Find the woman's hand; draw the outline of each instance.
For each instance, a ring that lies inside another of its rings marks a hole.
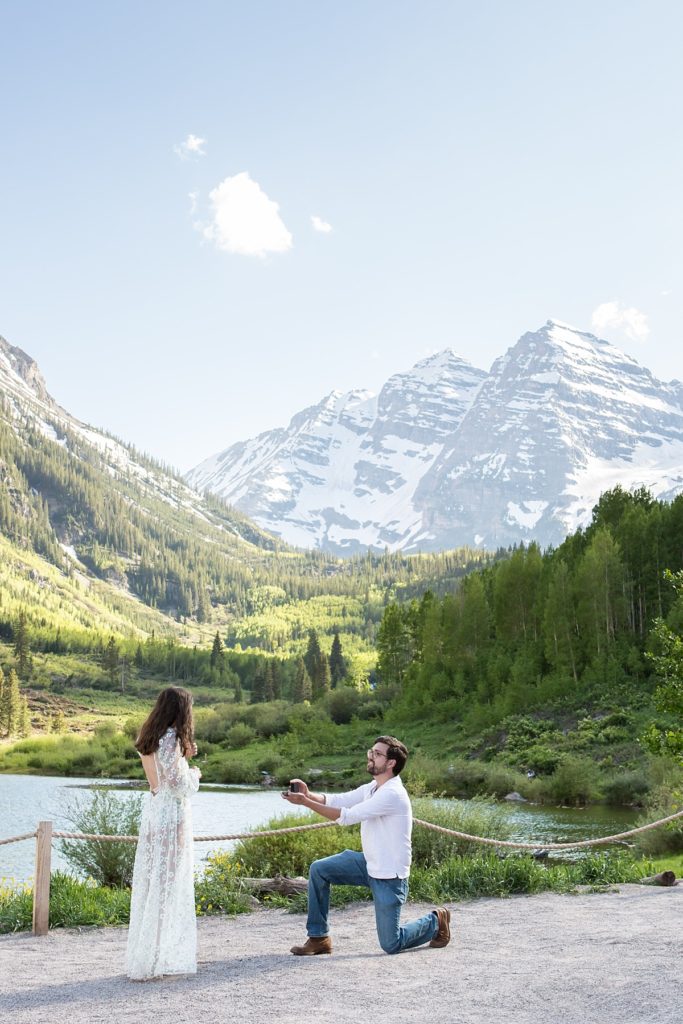
[[[197,756],[198,750],[197,745],[194,741],[185,748],[184,755],[187,759]]]

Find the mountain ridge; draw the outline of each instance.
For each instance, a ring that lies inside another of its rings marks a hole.
[[[601,492],[619,482],[627,488],[646,486],[658,497],[672,497],[683,488],[683,386],[678,381],[662,382],[610,342],[551,318],[539,330],[527,332],[493,363],[488,375],[447,349],[419,361],[411,370],[391,376],[376,397],[357,389],[342,396],[338,391],[293,417],[288,426],[233,445],[195,466],[185,477],[194,487],[221,495],[263,527],[290,543],[346,555],[364,550],[436,551],[465,545],[492,548],[536,540],[543,545],[560,543],[569,532],[587,523]],[[341,413],[351,395],[365,395],[349,416]]]

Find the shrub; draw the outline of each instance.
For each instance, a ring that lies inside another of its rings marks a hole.
[[[561,754],[541,744],[534,744],[525,751],[524,756],[524,760],[528,768],[532,770],[538,775],[550,775],[555,772],[561,761]]]
[[[235,914],[247,912],[252,908],[249,896],[240,886],[240,866],[229,853],[219,852],[208,855],[203,876],[195,879],[195,901],[196,911],[199,916],[223,913]]]
[[[212,777],[221,783],[229,785],[231,784],[254,783],[260,782],[261,778],[260,771],[256,770],[253,765],[241,760],[227,760],[221,759],[220,762],[214,762],[212,773]],[[207,769],[206,776],[210,773]]]
[[[234,860],[240,863],[243,874],[259,877],[271,877],[277,874],[292,876],[307,875],[309,866],[313,860],[332,855],[347,849],[361,850],[359,827],[342,827],[334,825],[323,829],[239,841],[234,850]],[[317,824],[319,820],[311,815],[289,815],[272,819],[259,831],[303,825]]]
[[[413,800],[413,816],[435,824],[472,835],[505,840],[511,833],[506,821],[505,810],[484,799],[474,800],[470,803],[454,801],[438,801],[421,798]],[[415,864],[421,867],[435,867],[456,855],[470,855],[481,850],[481,845],[462,840],[428,829],[421,825],[414,825],[412,837],[413,857]]]
[[[357,713],[357,717],[362,720],[368,720],[381,718],[384,712],[384,708],[380,701],[373,699],[362,701]]]
[[[598,775],[597,767],[591,759],[575,756],[564,756],[554,775],[549,779],[544,781],[544,787],[546,791],[556,802],[566,805],[584,805],[597,798],[599,794]]]
[[[66,806],[64,816],[77,832],[113,835],[138,835],[142,803],[142,797],[128,794],[120,798],[109,790],[96,790],[88,799],[72,798]],[[83,840],[62,840],[61,849],[68,862],[80,872],[102,886],[127,886],[131,885],[136,846],[132,843]]]
[[[268,703],[252,705],[244,709],[244,721],[251,725],[257,734],[262,738],[266,738],[287,733],[290,722],[290,706],[284,701],[276,701]]]
[[[638,849],[648,856],[660,856],[683,851],[683,817],[668,824],[638,835],[634,838]],[[665,785],[660,785],[652,792],[647,804],[646,813],[636,821],[638,826],[669,816],[683,808],[683,789],[671,788]]]
[[[332,720],[336,724],[348,724],[356,714],[361,703],[361,695],[355,688],[348,686],[341,686],[330,692],[325,699],[325,707]]]
[[[230,727],[225,738],[228,746],[232,749],[242,749],[247,746],[256,739],[256,731],[244,722],[237,722]]]
[[[634,770],[617,774],[603,784],[603,796],[607,803],[614,806],[628,806],[640,803],[649,792],[650,784],[646,775],[641,771]]]

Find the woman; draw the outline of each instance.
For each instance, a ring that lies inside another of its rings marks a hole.
[[[126,964],[127,975],[134,980],[144,980],[168,975],[196,973],[196,921],[194,896],[193,843],[190,795],[199,789],[200,770],[188,767],[187,758],[196,755],[197,749],[193,739],[192,696],[186,689],[171,686],[161,692],[151,713],[142,726],[136,744],[151,791],[144,804],[134,867]]]

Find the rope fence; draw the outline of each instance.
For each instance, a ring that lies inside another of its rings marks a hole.
[[[49,920],[49,897],[51,866],[51,847],[53,839],[111,842],[138,843],[138,836],[54,831],[52,821],[42,821],[36,831],[6,838],[0,840],[0,846],[36,838],[36,868],[34,886],[33,919],[33,934],[38,935],[47,935]],[[621,833],[593,839],[562,843],[532,842],[516,842],[472,835],[416,818],[413,824],[465,841],[495,847],[540,851],[581,849],[612,843],[621,843],[630,838],[683,818],[683,809],[664,818]],[[317,830],[336,826],[336,822],[327,821],[311,824],[258,831],[219,835],[193,836],[194,842],[218,842],[258,838]]]
[[[587,840],[559,843],[537,841],[533,842],[518,842],[474,835],[456,830],[417,818],[413,819],[415,824],[464,841],[496,847],[535,850],[566,850],[584,848],[612,843],[621,843],[631,837],[654,829],[683,817],[683,809],[664,818],[624,832]],[[333,827],[337,822],[322,822],[298,826],[290,826],[285,828],[226,834],[193,836],[194,842],[217,842],[241,840],[310,831]],[[137,843],[138,837],[134,835],[97,834],[60,831],[52,831],[52,839]],[[38,832],[29,833],[0,840],[0,846],[25,840],[35,838]]]

